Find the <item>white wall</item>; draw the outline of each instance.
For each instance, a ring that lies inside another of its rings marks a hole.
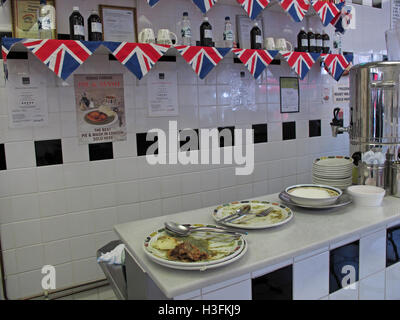
[[[304,80],[300,81],[301,97],[300,113],[282,115],[279,110],[279,76],[296,76],[284,62],[279,66],[270,66],[256,82],[242,64],[233,64],[232,59],[226,58],[203,80],[199,80],[190,67],[180,56],[175,63],[164,63],[167,68],[178,69],[178,88],[179,116],[168,118],[148,118],[146,96],[148,88],[145,79],[137,81],[134,76],[116,61],[109,61],[106,55],[95,55],[74,73],[124,73],[128,141],[114,143],[114,159],[90,162],[87,147],[78,145],[72,83],[73,75],[67,80],[68,85],[63,87],[53,74],[33,56],[29,54],[29,69],[46,74],[50,120],[48,128],[8,129],[7,102],[7,88],[0,87],[0,142],[5,144],[8,169],[0,172],[0,226],[7,278],[8,294],[12,299],[40,293],[41,265],[52,264],[56,266],[58,288],[104,277],[95,260],[95,250],[116,237],[111,228],[114,224],[223,203],[278,192],[288,185],[309,182],[312,160],[321,155],[348,154],[348,140],[345,134],[336,139],[332,138],[329,124],[334,105],[321,103],[321,88],[325,85],[331,86],[335,81],[316,64]],[[251,124],[268,123],[268,143],[256,144],[255,149],[256,168],[252,176],[234,176],[234,166],[149,166],[143,157],[137,157],[135,134],[154,128],[166,128],[169,120],[177,120],[180,128],[204,128],[233,125],[238,128],[251,128]],[[152,10],[143,0],[139,0],[138,17],[144,15],[152,21],[155,29],[166,27],[172,29],[184,10],[188,11],[192,21],[194,38],[198,38],[198,26],[202,14],[187,0],[176,0],[173,7],[169,1],[163,0]],[[35,140],[62,139],[64,163],[56,166],[36,167],[32,151]],[[272,13],[267,10],[263,14],[267,35],[284,36],[293,42],[301,24],[295,24],[283,13]],[[254,104],[234,108],[230,102],[230,93],[243,70],[247,77],[242,82],[256,99]],[[223,16],[244,13],[240,7],[218,5],[208,13],[216,37],[222,38]],[[66,18],[72,5],[77,4],[86,11],[93,7],[86,1],[58,1],[59,32],[67,32]],[[297,140],[282,141],[282,125],[283,121],[296,121]],[[308,138],[308,120],[321,119],[322,137]],[[16,60],[9,60],[10,73],[15,72]],[[322,26],[316,18],[310,18],[309,25]],[[130,1],[118,1],[119,5],[129,5]],[[114,0],[107,3],[117,4]],[[138,25],[143,24],[141,17]]]

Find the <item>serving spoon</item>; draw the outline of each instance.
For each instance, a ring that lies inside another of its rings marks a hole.
[[[247,232],[238,230],[239,231],[235,231],[220,227],[193,227],[180,224],[170,221],[164,223],[166,230],[182,236],[185,236],[195,231],[206,231],[220,233],[228,234],[232,234],[238,236],[242,234],[247,235]]]

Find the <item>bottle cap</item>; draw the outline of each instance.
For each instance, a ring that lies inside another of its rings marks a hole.
[[[79,7],[78,6],[74,6],[73,9],[73,11],[79,11]]]
[[[258,26],[258,22],[256,22],[255,21],[254,26]]]
[[[308,30],[312,32],[313,31],[312,28],[308,28],[310,29]]]
[[[302,29],[300,30],[303,30],[304,32],[305,28],[304,26],[300,28]]]
[[[203,20],[206,21],[208,21],[208,17],[206,16],[204,16]]]
[[[226,16],[225,19],[225,21],[230,21],[230,17],[228,16]]]
[[[188,16],[188,12],[183,12],[183,16]]]
[[[97,14],[98,16],[98,11],[94,9],[92,11],[91,9],[91,14]]]

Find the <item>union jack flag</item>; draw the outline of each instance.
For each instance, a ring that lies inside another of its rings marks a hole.
[[[290,51],[281,51],[280,53],[288,63],[291,68],[297,73],[301,80],[303,80],[315,62],[321,54],[319,53],[294,52]]]
[[[139,80],[148,73],[155,64],[166,52],[171,46],[169,45],[165,45],[141,43],[115,42],[103,42],[103,46],[104,45],[112,52],[113,56],[125,66],[133,73],[134,73]]]
[[[336,4],[332,2],[319,0],[311,0],[311,3],[314,9],[320,18],[324,26],[326,26],[339,14],[341,10],[344,5],[344,2],[343,2]]]
[[[159,0],[146,0],[148,4],[152,7],[157,4]]]
[[[75,40],[46,40],[26,39],[21,41],[21,39],[4,39],[3,42],[7,51],[7,44],[10,45],[8,51],[15,43],[20,42],[51,70],[59,77],[64,80],[92,55],[95,50],[100,46],[101,42],[73,41]],[[9,53],[3,51],[3,55]]]
[[[191,65],[194,71],[198,74],[201,79],[204,79],[207,75],[223,58],[229,51],[230,53],[231,48],[218,48],[212,47],[190,46],[177,46],[175,47],[185,60],[185,61]]]
[[[279,0],[279,2],[284,11],[290,15],[295,22],[301,22],[309,9],[310,4],[308,0]]]
[[[265,9],[270,2],[270,0],[237,0],[238,2],[243,8],[251,19],[254,20],[263,9]]]
[[[245,49],[233,49],[233,51],[248,69],[256,80],[264,70],[272,61],[279,51],[275,50],[267,50]]]
[[[321,58],[325,65],[325,70],[337,81],[340,79],[343,73],[353,60],[353,55],[351,54],[346,55],[336,54],[323,54],[322,53]]]
[[[210,8],[214,6],[217,1],[218,0],[193,0],[194,4],[199,7],[200,10],[205,14]]]

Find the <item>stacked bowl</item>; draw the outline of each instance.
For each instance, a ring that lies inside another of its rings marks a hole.
[[[321,157],[317,159],[313,163],[312,174],[313,184],[321,184],[331,186],[343,190],[352,185],[352,179],[353,159],[348,157],[340,156],[331,156],[327,157]]]

